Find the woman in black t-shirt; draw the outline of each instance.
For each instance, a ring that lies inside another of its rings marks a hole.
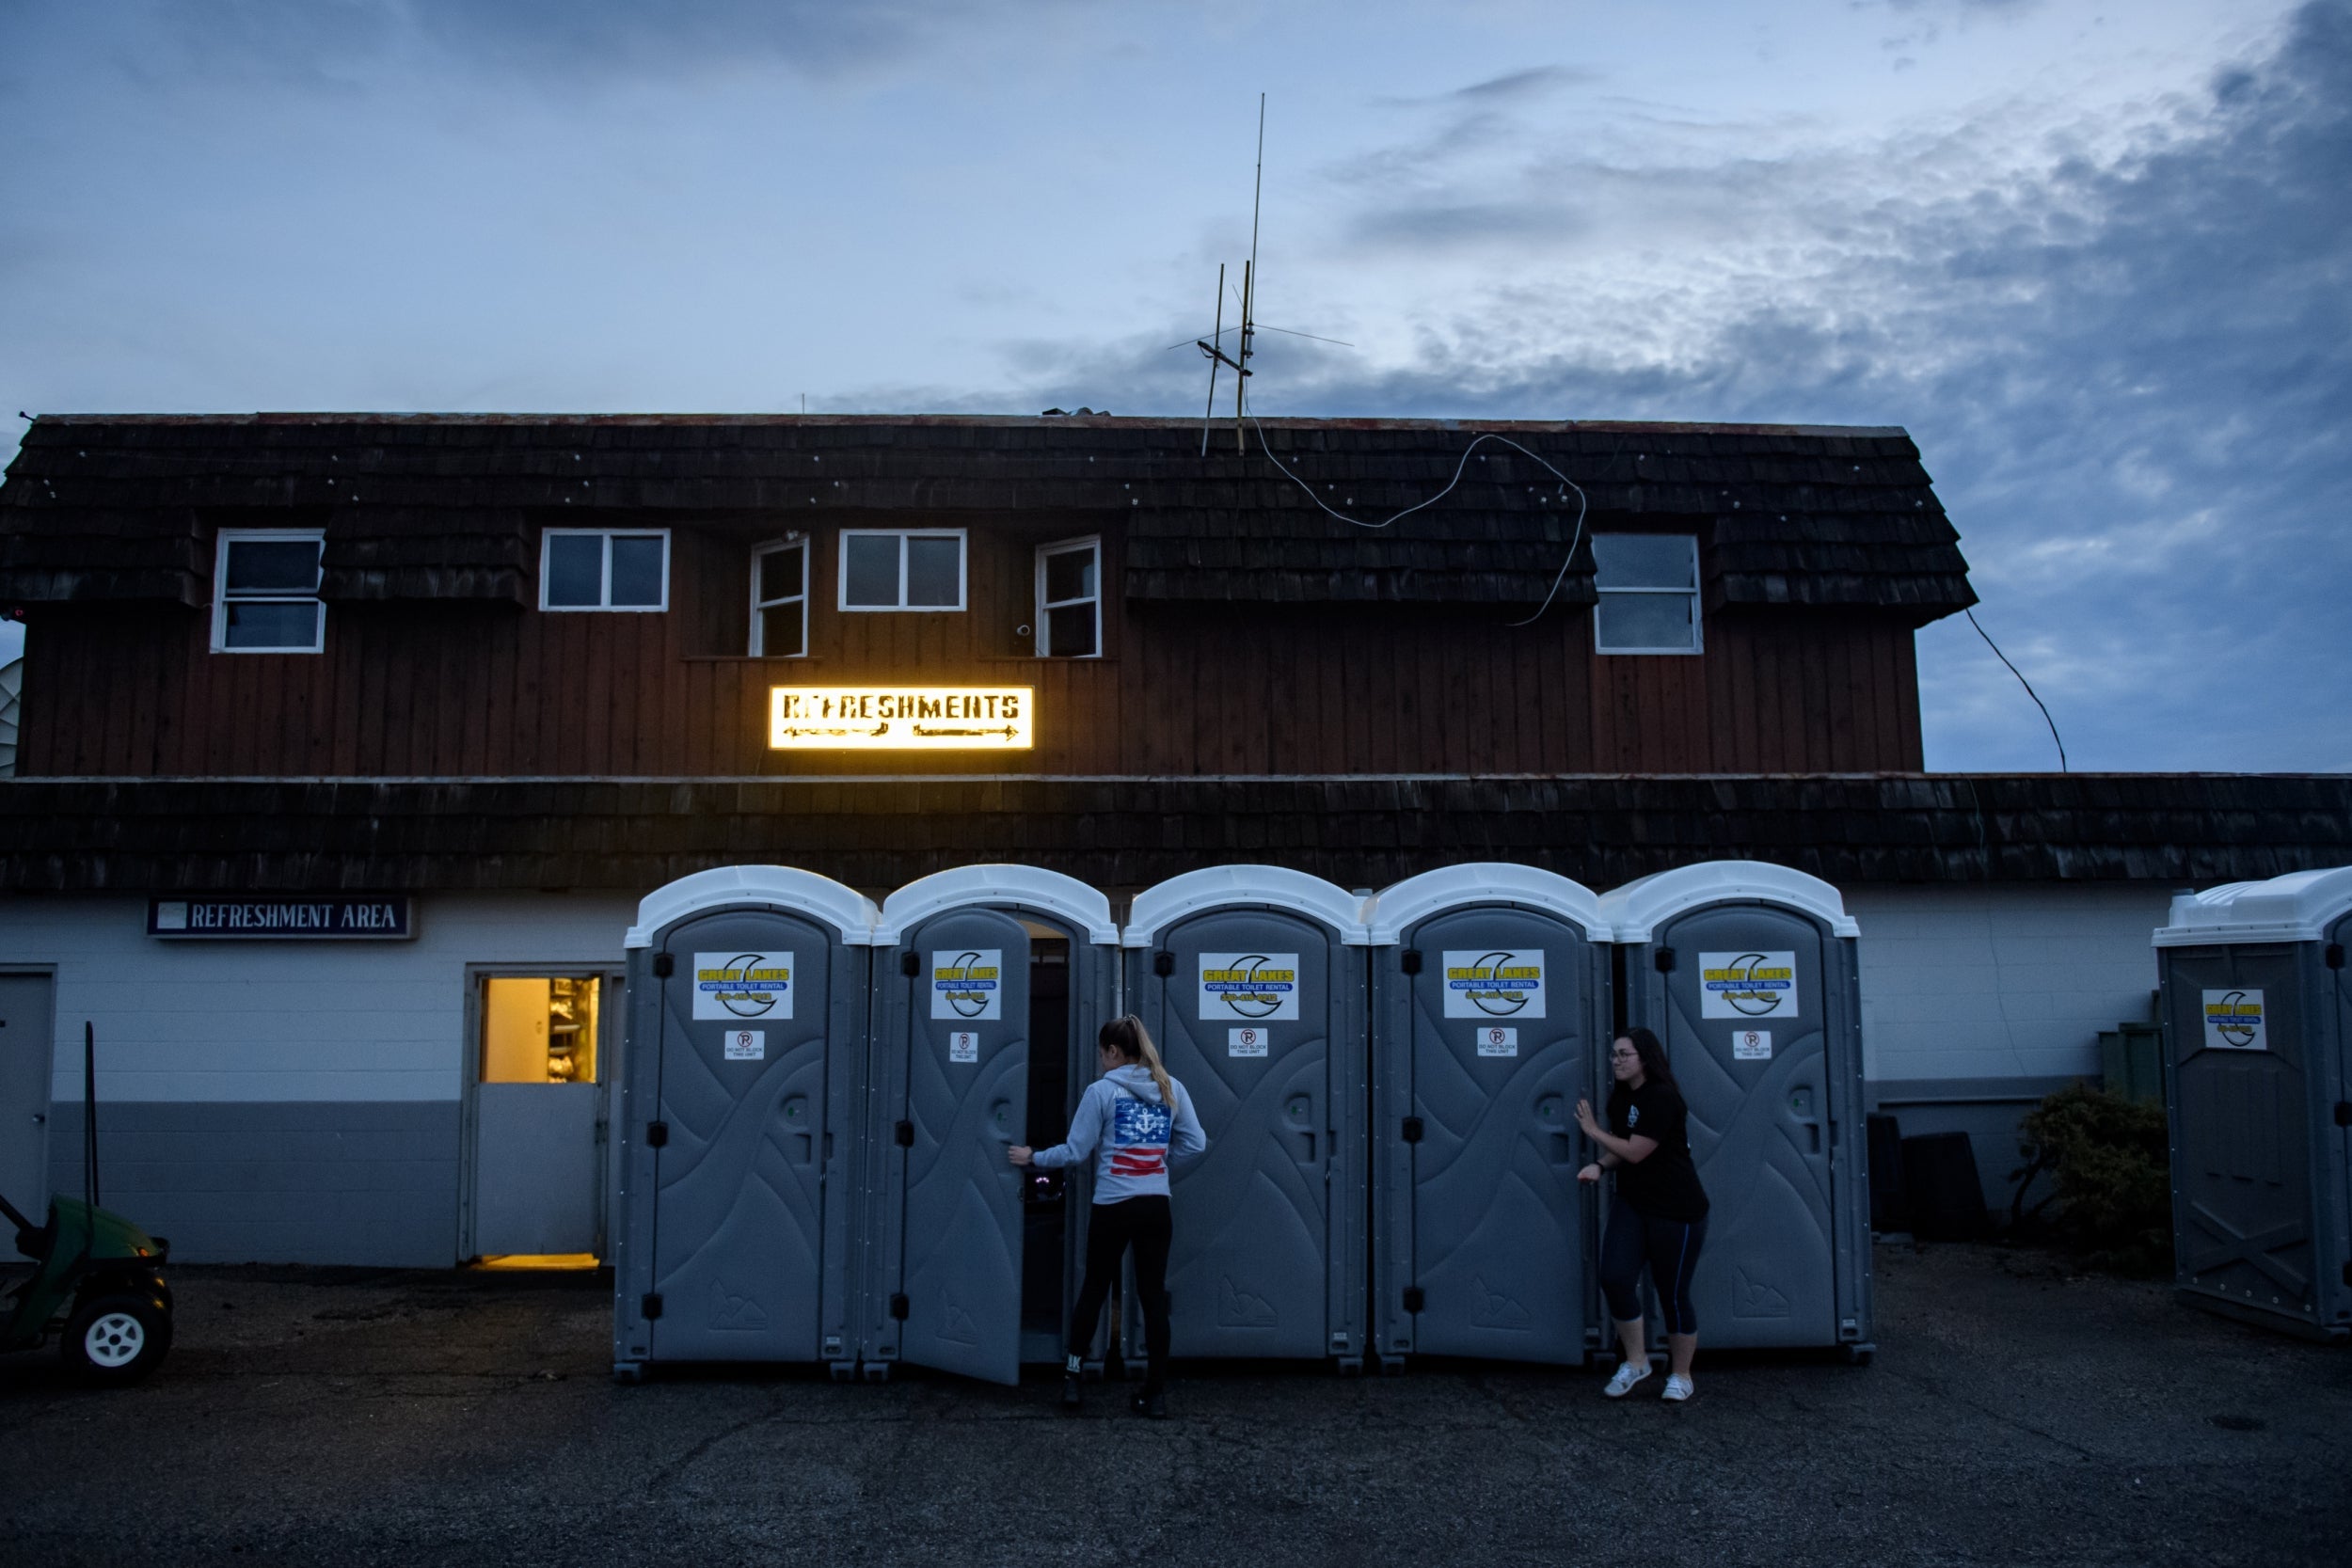
[[[1600,1149],[1597,1160],[1580,1170],[1580,1180],[1597,1183],[1604,1168],[1618,1173],[1602,1247],[1600,1275],[1625,1359],[1603,1392],[1619,1399],[1651,1372],[1636,1286],[1645,1261],[1650,1270],[1667,1332],[1671,1365],[1662,1398],[1680,1402],[1694,1392],[1691,1370],[1695,1352],[1697,1321],[1689,1297],[1692,1275],[1703,1246],[1708,1205],[1689,1149],[1686,1108],[1671,1074],[1662,1045],[1651,1030],[1634,1027],[1613,1042],[1611,1058],[1614,1085],[1608,1101],[1606,1130],[1596,1119],[1589,1101],[1579,1101],[1577,1123]]]

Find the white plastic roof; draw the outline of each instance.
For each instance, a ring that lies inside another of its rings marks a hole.
[[[1513,903],[1544,910],[1582,927],[1589,941],[1610,942],[1613,924],[1601,912],[1597,895],[1579,882],[1548,871],[1510,863],[1485,863],[1449,866],[1416,875],[1381,891],[1365,908],[1370,942],[1382,945],[1399,942],[1405,930],[1424,917],[1448,909],[1488,903]]]
[[[1696,906],[1724,901],[1752,900],[1784,905],[1826,920],[1835,937],[1859,937],[1859,926],[1844,910],[1837,888],[1807,874],[1771,863],[1749,861],[1717,861],[1680,867],[1641,879],[1601,895],[1598,902],[1619,942],[1647,942],[1658,924]]]
[[[626,934],[625,948],[650,947],[656,931],[702,911],[736,905],[765,905],[781,907],[834,926],[851,945],[876,945],[880,940],[874,932],[882,915],[870,899],[850,888],[820,875],[795,868],[771,865],[743,865],[718,868],[690,875],[654,891],[641,901],[637,922]]]
[[[1098,891],[1060,873],[1020,864],[978,864],[949,869],[922,878],[890,894],[883,901],[876,932],[877,944],[896,944],[905,933],[930,915],[954,907],[1009,903],[1045,911],[1069,920],[1089,942],[1110,945],[1120,939],[1107,898]]]
[[[2323,940],[2328,927],[2352,909],[2352,866],[2287,874],[2263,881],[2233,883],[2173,898],[2168,925],[2153,932],[2153,945],[2158,947]]]
[[[1234,865],[1207,868],[1174,877],[1138,894],[1131,905],[1121,944],[1133,948],[1150,947],[1165,927],[1199,911],[1232,904],[1268,904],[1295,910],[1334,927],[1346,945],[1366,945],[1370,941],[1363,920],[1364,899],[1317,877],[1286,868],[1256,865]]]

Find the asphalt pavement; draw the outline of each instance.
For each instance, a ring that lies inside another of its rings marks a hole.
[[[1878,1248],[1879,1354],[1865,1370],[1822,1355],[1701,1355],[1695,1401],[1601,1400],[1599,1371],[1416,1362],[1403,1376],[1350,1378],[1306,1367],[1180,1367],[1168,1422],[1128,1416],[1121,1388],[1099,1386],[1080,1418],[1057,1411],[1057,1379],[1037,1374],[1016,1390],[902,1370],[885,1385],[835,1385],[818,1372],[750,1369],[664,1374],[631,1388],[609,1380],[609,1282],[597,1276],[181,1268],[177,1346],[152,1383],[99,1394],[68,1383],[53,1352],[0,1356],[0,1560],[27,1564],[427,1564],[1041,1563],[1713,1563],[2338,1565],[2352,1560],[2352,1350],[2303,1343],[2182,1308],[2164,1287],[2078,1274],[2057,1256],[1988,1247]]]

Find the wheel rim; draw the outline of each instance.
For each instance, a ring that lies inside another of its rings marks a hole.
[[[144,1347],[145,1334],[143,1326],[135,1316],[122,1312],[109,1312],[94,1320],[84,1335],[83,1349],[93,1365],[107,1368],[119,1368],[135,1360]]]

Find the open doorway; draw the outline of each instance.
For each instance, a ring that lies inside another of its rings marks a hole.
[[[1059,930],[1025,920],[1030,938],[1026,1135],[1033,1147],[1049,1148],[1067,1138],[1072,1106],[1071,1064],[1074,1053],[1072,1037],[1071,942]],[[1033,1171],[1024,1192],[1021,1310],[1021,1359],[1028,1363],[1059,1362],[1064,1353],[1070,1265],[1073,1250],[1067,1173]]]
[[[485,973],[474,974],[470,1171],[467,1256],[488,1267],[532,1269],[594,1268],[603,1254],[609,994],[617,976],[578,973]]]

